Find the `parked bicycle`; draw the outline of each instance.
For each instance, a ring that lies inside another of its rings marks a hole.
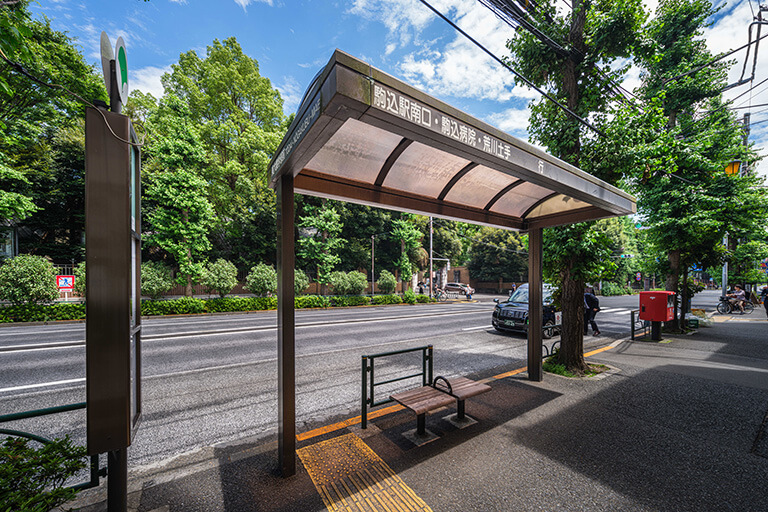
[[[739,312],[740,314],[741,310],[737,304],[727,297],[723,297],[719,297],[719,302],[716,309],[718,313],[723,314],[729,314]],[[751,314],[754,310],[754,304],[748,300],[744,302],[744,314]]]

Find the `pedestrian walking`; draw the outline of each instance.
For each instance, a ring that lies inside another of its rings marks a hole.
[[[593,332],[593,336],[599,336],[600,332],[597,324],[595,321],[595,315],[600,311],[599,300],[594,293],[594,288],[586,288],[584,295],[584,335],[588,335],[588,327],[591,325]]]
[[[760,297],[766,311],[766,315],[768,318],[768,286],[764,286],[762,290]]]

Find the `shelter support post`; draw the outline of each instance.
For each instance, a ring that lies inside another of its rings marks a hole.
[[[296,447],[295,396],[295,328],[294,275],[295,256],[294,233],[294,217],[295,217],[293,176],[289,173],[282,176],[277,186],[277,232],[278,316],[278,379],[279,383],[278,396],[278,462],[282,477],[293,476],[296,471],[295,451]]]
[[[529,380],[536,381],[541,381],[543,372],[542,367],[543,285],[542,272],[543,256],[543,228],[533,228],[528,231],[529,277],[528,362],[528,372]]]

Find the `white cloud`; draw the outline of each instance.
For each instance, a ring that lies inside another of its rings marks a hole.
[[[304,91],[298,81],[293,76],[288,76],[283,79],[283,83],[280,85],[276,85],[276,88],[280,93],[284,101],[284,105],[283,107],[284,113],[289,114],[297,111],[298,107],[303,95]]]
[[[528,98],[539,96],[526,88],[515,87],[512,74],[461,34],[453,32],[448,43],[441,39],[430,41],[424,39],[424,33],[431,22],[447,25],[417,0],[356,0],[349,12],[384,24],[389,32],[385,55],[392,55],[397,49],[415,46],[419,48],[402,57],[398,66],[404,78],[430,94],[456,97],[505,102],[517,97]],[[436,9],[449,17],[462,29],[498,56],[507,55],[506,42],[513,34],[511,28],[480,3],[466,0],[434,0],[433,4]]]
[[[514,135],[521,138],[527,138],[527,130],[531,111],[527,108],[517,109],[509,109],[493,114],[489,117],[488,122],[503,131]]]
[[[145,93],[149,93],[156,98],[161,98],[164,94],[164,90],[161,82],[161,78],[163,74],[171,72],[171,67],[167,66],[163,68],[153,67],[152,66],[134,70],[129,69],[129,84],[130,90],[139,90]]]
[[[253,3],[264,3],[270,6],[273,6],[273,0],[234,0],[236,4],[240,5],[243,9],[245,11],[247,7],[248,6]]]

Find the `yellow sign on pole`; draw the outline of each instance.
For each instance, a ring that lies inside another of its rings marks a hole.
[[[730,176],[734,175],[738,175],[740,171],[741,162],[739,161],[735,161],[728,164],[725,169],[726,174]]]

